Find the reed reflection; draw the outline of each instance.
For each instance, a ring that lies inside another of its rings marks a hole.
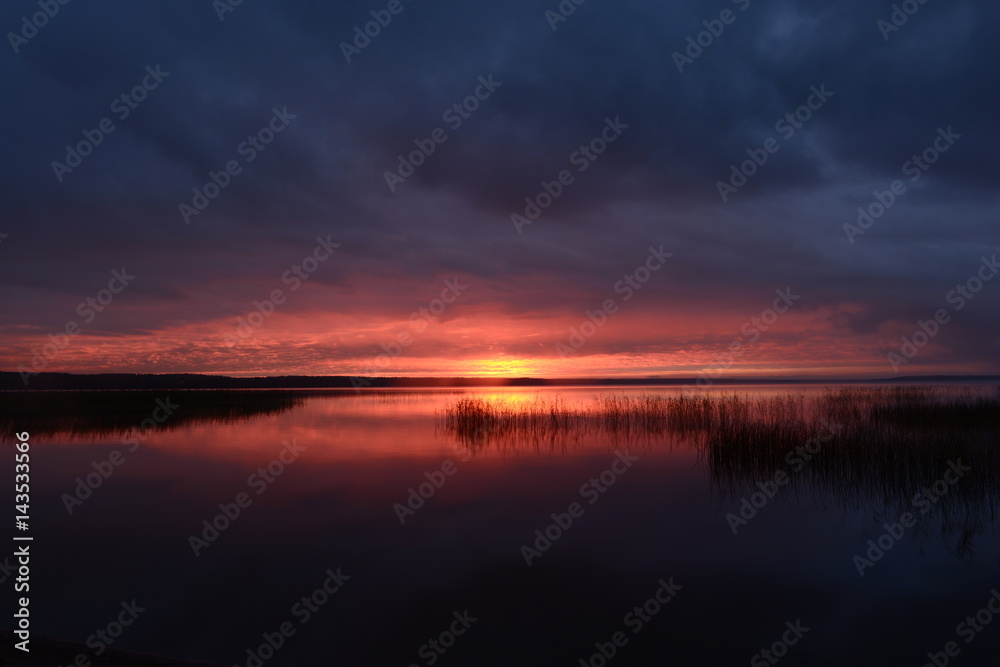
[[[960,556],[970,554],[977,537],[995,524],[1000,488],[1000,387],[917,387],[848,387],[829,389],[819,395],[655,394],[596,396],[590,405],[569,406],[559,397],[514,403],[498,398],[464,397],[451,404],[443,414],[444,429],[473,452],[491,447],[507,451],[545,446],[558,452],[572,443],[596,439],[616,447],[625,442],[650,448],[686,446],[696,448],[715,488],[730,502],[760,491],[761,485],[783,480],[775,501],[796,503],[805,497],[829,496],[842,508],[870,513],[877,521],[908,512],[927,514],[919,529],[928,534],[936,529]],[[955,484],[941,482],[946,473],[954,478],[956,465],[969,468]]]

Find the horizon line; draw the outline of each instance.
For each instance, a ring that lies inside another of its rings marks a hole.
[[[1000,382],[1000,375],[903,375],[892,377],[793,376],[747,377],[734,376],[714,378],[694,376],[668,377],[573,377],[551,378],[524,376],[455,376],[448,377],[418,376],[304,375],[237,376],[194,373],[141,373],[113,372],[80,374],[76,373],[44,372],[27,379],[15,371],[0,371],[0,391],[62,390],[195,389],[259,388],[266,389],[341,389],[429,387],[550,386],[585,386],[590,385],[623,386],[656,385],[665,386],[759,385],[804,384],[893,384],[922,382],[933,383],[951,382],[984,383]]]

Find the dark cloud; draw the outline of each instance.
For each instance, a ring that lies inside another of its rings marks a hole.
[[[100,325],[109,333],[144,332],[238,316],[326,234],[342,244],[342,253],[314,275],[320,290],[288,307],[291,314],[325,311],[405,318],[448,274],[464,275],[481,287],[466,303],[507,317],[574,316],[602,299],[617,279],[640,264],[650,246],[664,245],[675,257],[634,305],[637,316],[672,310],[694,317],[708,307],[749,316],[774,288],[792,285],[803,293],[802,309],[825,313],[825,325],[848,336],[877,336],[931,314],[947,291],[998,250],[995,68],[1000,51],[994,32],[1000,8],[983,0],[928,3],[885,41],[876,22],[889,17],[892,4],[779,2],[653,2],[585,2],[553,32],[543,14],[558,2],[437,3],[403,0],[403,10],[347,64],[340,46],[385,3],[243,3],[219,21],[211,2],[167,4],[69,3],[15,54],[10,47],[0,61],[7,101],[0,111],[7,133],[3,178],[0,332],[46,331],[63,325],[78,301],[100,288],[111,268],[134,267],[143,277]],[[998,285],[991,285],[941,339],[943,360],[995,364]],[[509,218],[563,169],[573,169],[575,181],[519,236]],[[897,178],[910,190],[852,245],[842,229]],[[440,126],[449,138],[392,194],[383,174]],[[60,184],[50,165],[108,116],[116,128]],[[177,209],[232,159],[243,171],[187,226]],[[722,202],[715,184],[772,136],[781,146],[738,191]],[[901,166],[949,127],[962,136],[918,181],[909,181]],[[672,57],[726,8],[736,19],[680,74]],[[629,126],[583,174],[570,163],[572,153],[599,135],[607,117]],[[441,115],[491,74],[502,85],[456,130]],[[148,65],[170,73],[123,121],[112,113],[111,102],[143,80]],[[285,107],[297,117],[248,165],[238,147]],[[834,94],[788,139],[774,126],[822,85]],[[0,8],[0,29],[14,31],[38,6],[20,0]],[[621,352],[655,348],[652,340],[621,342]]]

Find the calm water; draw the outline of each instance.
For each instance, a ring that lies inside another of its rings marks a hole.
[[[995,531],[995,496],[970,475],[940,488],[963,497],[960,506],[921,515],[861,577],[855,560],[908,508],[888,501],[892,489],[868,488],[863,471],[851,469],[821,485],[810,480],[808,461],[745,524],[729,525],[745,497],[774,477],[769,467],[724,481],[696,441],[660,436],[615,439],[591,432],[550,441],[486,441],[469,448],[446,430],[438,414],[461,395],[501,397],[513,403],[558,395],[569,404],[587,404],[594,396],[623,390],[575,389],[331,392],[279,413],[230,423],[202,421],[156,432],[131,453],[118,436],[58,435],[33,437],[33,585],[36,634],[81,643],[117,616],[125,600],[145,608],[112,647],[240,666],[283,624],[295,631],[263,665],[603,665],[599,645],[615,653],[607,665],[772,665],[757,653],[772,646],[784,665],[922,665],[953,640],[961,651],[951,665],[997,665],[1000,654],[1000,618],[973,631],[959,623],[986,607],[1000,581],[1000,538]],[[69,515],[64,496],[115,449],[123,451],[124,463]],[[243,492],[250,504],[195,556],[190,539]],[[328,570],[342,575],[337,593],[316,595],[311,611],[300,601],[323,586]],[[577,502],[569,528],[550,527],[551,545],[537,536]],[[404,512],[409,495],[427,481],[422,507]],[[820,392],[821,388],[736,388],[736,392]],[[814,456],[837,457],[835,437]],[[168,392],[180,415],[184,410],[184,392]],[[258,474],[284,450],[286,462]]]

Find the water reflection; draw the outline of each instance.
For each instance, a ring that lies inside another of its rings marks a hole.
[[[994,526],[1000,492],[1000,388],[948,387],[844,387],[813,395],[646,393],[596,396],[590,405],[568,406],[559,396],[510,401],[501,396],[464,396],[447,407],[442,420],[446,431],[474,452],[491,447],[513,452],[520,448],[565,451],[566,446],[597,438],[619,447],[627,443],[662,447],[685,446],[697,449],[715,487],[727,501],[765,503],[781,491],[780,503],[825,493],[841,507],[892,520],[907,512],[923,517],[921,531],[937,530],[960,556],[970,556],[977,538]],[[744,511],[752,517],[755,506]]]
[[[85,431],[93,416],[59,418],[74,429],[32,439],[33,518],[37,523],[38,571],[51,573],[32,582],[40,633],[81,643],[121,600],[138,597],[149,615],[119,641],[122,649],[245,665],[245,650],[288,618],[290,605],[316,586],[326,568],[342,566],[353,579],[267,666],[409,664],[452,611],[469,608],[483,620],[446,658],[451,665],[575,664],[621,625],[622,614],[649,597],[658,578],[674,576],[688,588],[613,660],[615,665],[684,664],[744,664],[786,620],[801,617],[816,628],[788,664],[831,665],[922,664],[925,651],[939,648],[959,619],[977,610],[995,585],[1000,541],[976,532],[976,557],[958,563],[940,541],[941,516],[916,528],[935,539],[920,543],[909,536],[862,579],[851,562],[883,520],[880,510],[910,503],[909,493],[943,474],[938,465],[959,456],[974,469],[949,489],[946,520],[951,527],[987,521],[996,498],[996,409],[988,402],[961,412],[935,406],[947,396],[836,401],[821,387],[709,391],[703,396],[659,388],[592,388],[291,392],[258,412],[232,413],[223,404],[153,433],[77,512],[68,515],[61,498],[118,445],[117,431]],[[447,427],[447,408],[463,398],[486,398],[515,406],[558,401],[567,413],[594,410],[595,397],[618,397],[619,413],[606,419],[569,419],[532,440],[529,429],[486,422],[462,436]],[[618,448],[641,458],[530,568],[519,549],[580,495],[581,485],[608,468]],[[248,487],[248,477],[277,456],[283,441],[295,439],[306,451],[205,551],[195,557],[187,538]],[[733,536],[724,517],[782,469],[790,480],[739,536]],[[691,409],[663,421],[652,408],[639,420],[624,417],[621,399],[645,394],[690,401]],[[403,526],[394,509],[447,460],[459,468]],[[817,435],[824,419],[845,425],[796,471],[785,457]],[[996,655],[1000,634],[984,635],[961,656],[968,665]],[[146,393],[119,423],[135,425],[149,414],[155,394]],[[184,412],[186,393],[169,394]]]
[[[255,417],[276,415],[302,405],[307,397],[304,392],[261,390],[212,390],[156,391],[137,390],[133,391],[13,391],[0,393],[0,441],[11,441],[15,432],[27,431],[35,436],[69,435],[82,438],[120,435],[125,436],[149,427],[160,429],[170,430],[197,423],[233,424]]]
[[[10,439],[15,431],[28,431],[35,436],[61,436],[71,442],[129,435],[140,431],[163,401],[178,406],[167,419],[156,423],[157,435],[150,446],[207,457],[258,460],[286,438],[330,442],[313,455],[328,459],[430,455],[428,439],[411,436],[431,423],[452,447],[436,454],[482,457],[529,454],[564,455],[629,448],[654,452],[692,451],[724,503],[738,504],[780,481],[776,502],[793,503],[820,495],[833,499],[841,509],[862,511],[877,520],[926,509],[927,519],[920,530],[937,530],[959,555],[969,555],[977,538],[995,525],[1000,491],[1000,387],[853,387],[801,389],[757,388],[750,392],[634,388],[626,391],[499,389],[324,391],[262,390],[186,391],[6,392],[0,396],[0,437]],[[958,465],[963,466],[961,478],[951,485],[941,479]],[[216,427],[252,423],[254,428],[236,430]]]

